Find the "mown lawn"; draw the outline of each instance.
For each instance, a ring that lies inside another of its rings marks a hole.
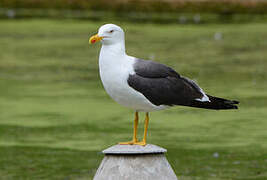
[[[68,20],[36,20],[0,20],[0,179],[62,179],[66,180],[79,179],[91,179],[103,157],[100,151],[120,141],[125,141],[131,139],[133,112],[113,102],[105,92],[101,84],[98,73],[98,53],[101,45],[88,46],[88,37],[97,32],[98,27],[107,22],[74,21]],[[148,139],[150,143],[156,144],[168,149],[167,156],[176,173],[180,180],[229,180],[233,179],[262,180],[267,179],[267,34],[267,24],[188,25],[165,25],[118,23],[126,30],[126,43],[128,54],[147,59],[152,58],[173,67],[181,74],[197,81],[207,93],[227,98],[236,99],[241,102],[239,111],[214,111],[179,107],[152,113]]]

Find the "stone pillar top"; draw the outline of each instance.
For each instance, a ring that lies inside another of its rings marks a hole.
[[[167,150],[158,146],[151,144],[147,144],[146,146],[134,145],[119,145],[119,144],[110,147],[102,151],[103,154],[110,155],[121,155],[125,154],[126,155],[151,154],[162,154],[166,152],[167,152]]]

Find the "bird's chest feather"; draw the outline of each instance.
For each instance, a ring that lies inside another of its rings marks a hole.
[[[129,75],[135,74],[133,66],[135,62],[133,57],[128,56],[120,57],[113,56],[113,54],[109,52],[105,53],[101,50],[99,61],[99,67],[101,80],[104,87],[106,91],[115,101],[124,106],[140,111],[145,111],[147,112],[161,109],[161,106],[156,106],[152,104],[146,99],[144,95],[138,92],[132,88],[128,85],[128,79]]]
[[[128,80],[129,74],[133,74],[133,68],[131,64],[133,63],[124,61],[117,62],[119,61],[115,59],[117,58],[109,58],[105,59],[100,57],[99,66],[100,70],[100,74],[101,80],[105,89],[110,96],[115,100],[119,102],[123,103],[123,101],[127,101],[129,99],[129,95],[133,93],[131,89],[129,88],[127,80]]]

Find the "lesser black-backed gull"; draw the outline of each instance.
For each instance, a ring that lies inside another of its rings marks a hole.
[[[133,140],[128,142],[120,143],[121,144],[129,144],[146,145],[146,140],[149,117],[149,112],[168,108],[172,106],[178,105],[217,110],[224,109],[237,109],[238,101],[229,100],[208,95],[192,80],[182,76],[170,67],[153,61],[140,59],[127,55],[125,49],[125,40],[124,31],[119,26],[112,24],[107,24],[100,27],[97,34],[93,36],[89,39],[89,43],[94,43],[98,41],[102,41],[102,45],[99,58],[99,67],[101,80],[106,91],[115,101],[122,105],[135,110],[135,114]],[[137,141],[138,112],[145,112],[146,114],[143,141]]]

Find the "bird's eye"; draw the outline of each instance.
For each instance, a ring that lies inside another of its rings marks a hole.
[[[114,31],[115,30],[110,30],[109,33],[113,33]]]

